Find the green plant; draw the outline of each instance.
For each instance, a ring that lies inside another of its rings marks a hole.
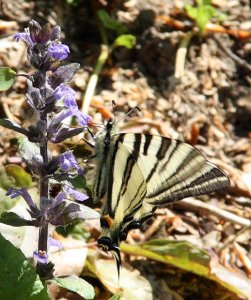
[[[101,51],[87,85],[85,93],[83,100],[82,111],[84,113],[88,112],[89,106],[95,90],[97,83],[99,75],[102,69],[108,58],[114,49],[118,47],[125,47],[129,49],[133,48],[136,42],[136,37],[131,34],[127,34],[128,30],[126,26],[110,16],[106,11],[102,10],[98,10],[97,14],[99,22],[99,29],[102,41],[101,47]],[[109,43],[106,30],[110,30],[115,33],[115,37],[111,43]]]
[[[185,4],[185,9],[187,14],[190,18],[194,19],[198,28],[199,28],[200,34],[203,34],[209,21],[214,17],[215,17],[220,21],[224,19],[225,19],[225,15],[221,13],[220,13],[212,6],[211,1],[212,0],[196,0],[196,6],[192,6],[189,4]]]

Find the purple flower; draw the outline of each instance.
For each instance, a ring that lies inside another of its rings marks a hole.
[[[6,194],[8,197],[9,195],[11,199],[13,199],[21,195],[26,202],[30,209],[38,210],[37,206],[33,201],[30,195],[27,191],[26,188],[17,189],[13,188],[9,188],[9,189]]]
[[[68,46],[64,44],[58,44],[54,43],[50,45],[48,49],[48,55],[54,59],[61,60],[63,60],[67,58],[70,51]]]
[[[88,196],[82,193],[75,190],[69,186],[64,186],[64,192],[65,190],[66,194],[71,195],[77,200],[79,201],[83,201],[89,198]]]
[[[26,27],[25,32],[20,32],[13,35],[13,37],[18,43],[21,40],[23,40],[27,45],[32,47],[34,44],[35,43],[31,40],[30,33],[29,33],[27,28]]]
[[[65,192],[60,192],[55,198],[56,203],[58,204],[62,202],[63,200],[67,198],[67,196]]]
[[[55,134],[48,136],[50,142],[55,143],[60,143],[67,139],[77,135],[83,132],[83,128],[79,127],[80,128],[70,128],[66,127],[64,128],[60,128]]]
[[[58,240],[55,239],[51,237],[48,237],[48,246],[51,247],[49,246],[54,246],[60,249],[61,251],[62,247],[62,243]]]
[[[71,108],[76,108],[77,106],[76,99],[75,101],[75,96],[76,94],[74,90],[67,86],[63,83],[61,83],[56,89],[54,93],[54,96],[56,100],[59,100],[64,99],[65,106],[70,109]]]
[[[72,111],[74,116],[76,117],[80,125],[84,126],[88,125],[91,120],[91,117],[83,113],[82,113],[77,109],[73,109]]]
[[[67,172],[71,169],[76,169],[79,175],[82,175],[83,173],[83,171],[78,164],[72,152],[69,151],[64,153],[60,155],[59,155],[58,159],[60,168],[64,171]]]
[[[48,254],[44,251],[39,250],[38,252],[36,251],[33,252],[33,255],[34,259],[42,264],[47,264],[48,260]]]

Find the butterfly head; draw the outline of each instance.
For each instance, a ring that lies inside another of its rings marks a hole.
[[[115,222],[112,218],[107,215],[105,215],[101,217],[101,223],[102,231],[101,235],[98,240],[98,245],[101,246],[104,251],[108,251],[111,252],[116,261],[118,273],[119,274],[120,269],[121,265],[121,261],[120,250],[119,245],[120,241],[125,240],[127,235],[126,232],[122,232],[121,227],[120,225]]]
[[[110,237],[104,236],[98,239],[98,243],[103,249],[103,250],[111,252],[116,262],[118,274],[119,276],[120,272],[121,262],[120,249],[118,245],[118,243],[112,241]]]

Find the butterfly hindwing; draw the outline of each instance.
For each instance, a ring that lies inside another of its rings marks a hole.
[[[211,163],[206,160],[199,150],[188,144],[180,141],[159,136],[139,134],[133,134],[129,133],[124,135],[124,144],[130,153],[133,153],[136,136],[140,136],[141,140],[141,147],[138,156],[137,162],[145,178],[147,186],[147,191],[144,202],[154,205],[158,205],[170,203],[190,196],[194,196],[208,193],[219,190],[229,185],[229,179],[223,172]]]

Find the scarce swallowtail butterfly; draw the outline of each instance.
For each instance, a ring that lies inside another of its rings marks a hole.
[[[177,140],[155,135],[128,133],[117,133],[114,122],[111,118],[107,123],[105,129],[96,135],[95,141],[96,176],[93,189],[93,196],[94,202],[104,199],[101,221],[102,231],[97,243],[106,251],[110,251],[115,257],[119,274],[121,262],[119,245],[121,241],[126,240],[128,232],[132,229],[138,228],[151,217],[158,206],[169,204],[187,197],[210,193],[226,188],[229,184],[229,180],[226,174],[213,164],[206,160],[199,150],[184,142]]]

